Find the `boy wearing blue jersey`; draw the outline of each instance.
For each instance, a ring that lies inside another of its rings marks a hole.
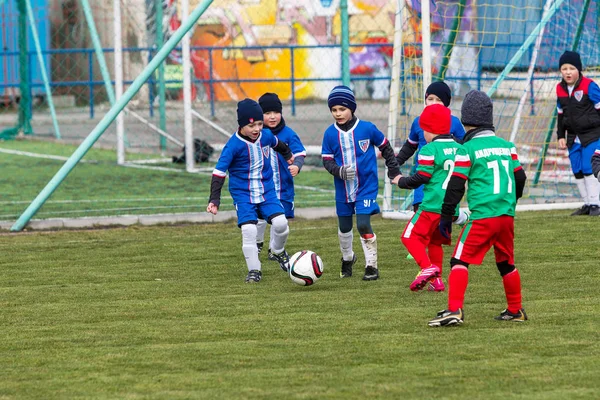
[[[352,268],[357,260],[352,248],[353,240],[353,214],[355,214],[366,263],[363,280],[376,280],[379,276],[377,261],[377,241],[370,222],[371,215],[379,213],[380,209],[377,203],[378,189],[377,159],[374,148],[378,147],[385,161],[390,179],[395,178],[400,172],[392,147],[384,135],[373,123],[359,120],[354,114],[357,106],[354,94],[351,89],[345,86],[336,86],[328,96],[328,105],[335,122],[325,130],[322,146],[322,158],[325,169],[334,176],[336,211],[338,218],[338,236],[342,255],[341,278],[352,276]]]
[[[415,171],[419,164],[418,159],[419,152],[427,143],[424,132],[419,123],[421,117],[416,117],[413,121],[409,136],[396,157],[400,167],[416,153]],[[450,106],[452,95],[451,90],[445,82],[441,81],[436,81],[429,85],[425,93],[425,107],[435,104],[440,104],[446,107]],[[427,249],[429,257],[434,265],[442,265],[444,252],[441,245],[431,241]],[[460,143],[464,137],[465,133],[464,127],[456,116],[451,116],[451,120],[450,135]],[[417,212],[424,197],[424,187],[421,185],[413,191],[413,210]],[[430,282],[428,289],[431,291],[445,291],[443,280],[439,277]],[[465,223],[468,217],[466,213],[461,212],[455,223],[460,224]]]
[[[288,145],[294,157],[294,162],[290,166],[282,155],[277,153],[271,148],[271,154],[270,161],[273,172],[273,179],[276,193],[285,211],[285,217],[289,220],[294,218],[294,184],[293,179],[300,171],[304,163],[306,151],[298,135],[290,128],[286,124],[282,114],[282,104],[277,94],[273,93],[265,93],[260,97],[258,102],[263,111],[264,122],[264,126],[270,130],[278,139]],[[264,238],[267,222],[263,219],[259,219],[257,226],[257,245],[259,254],[263,247]],[[269,259],[275,259],[271,251],[273,232],[271,232],[271,243],[269,243]],[[273,225],[270,230],[273,231]]]
[[[284,210],[276,194],[270,160],[271,156],[270,148],[273,148],[285,158],[290,165],[293,161],[293,156],[289,148],[283,141],[279,141],[269,130],[263,130],[263,112],[258,103],[250,99],[245,99],[238,103],[237,114],[239,127],[237,132],[228,140],[214,169],[211,184],[211,193],[206,211],[216,215],[220,204],[220,197],[227,170],[230,176],[229,189],[237,212],[238,224],[242,232],[242,248],[249,271],[245,281],[249,283],[259,282],[262,278],[261,265],[256,244],[257,224],[259,218],[265,219],[273,226],[272,251],[282,270],[287,271],[289,264],[289,258],[285,248],[289,230]]]

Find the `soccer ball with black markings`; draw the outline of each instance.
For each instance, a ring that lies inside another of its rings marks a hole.
[[[289,263],[289,275],[291,280],[296,284],[304,286],[308,286],[312,285],[318,281],[322,275],[323,271],[323,262],[319,255],[312,251],[308,250],[304,250],[291,255]]]

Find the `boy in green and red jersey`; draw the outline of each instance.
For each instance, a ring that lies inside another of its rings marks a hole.
[[[481,264],[488,250],[493,246],[496,264],[502,278],[508,306],[496,319],[501,320],[521,322],[527,319],[522,303],[521,284],[520,275],[514,264],[514,217],[517,200],[522,196],[526,178],[513,144],[495,135],[493,123],[493,105],[491,100],[484,92],[473,90],[465,96],[461,109],[461,120],[467,132],[462,146],[455,157],[454,170],[448,184],[443,203],[439,228],[442,236],[449,238],[452,230],[452,218],[468,184],[467,200],[471,214],[470,219],[461,232],[450,263],[449,290],[448,309],[440,312],[429,322],[429,326],[444,326],[462,324],[464,320],[463,306],[468,280],[468,264]]]
[[[452,116],[449,108],[439,104],[433,104],[425,107],[419,118],[419,124],[427,144],[421,148],[418,157],[418,167],[416,172],[413,176],[399,178],[397,183],[400,188],[409,189],[415,189],[423,185],[423,199],[414,216],[406,226],[401,237],[402,242],[417,263],[421,270],[410,286],[411,291],[421,291],[428,283],[441,277],[443,252],[441,245],[451,245],[451,238],[446,238],[441,235],[438,228],[441,215],[441,209],[447,185],[453,170],[455,154],[461,146],[450,135]],[[432,246],[439,250],[439,257],[435,259],[431,251]],[[435,291],[444,291],[443,282],[441,288]]]

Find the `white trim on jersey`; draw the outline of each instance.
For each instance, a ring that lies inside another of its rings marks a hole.
[[[249,182],[249,187],[250,203],[258,203],[263,201],[262,195],[264,194],[264,188],[262,184],[263,156],[260,139],[253,143],[246,141],[249,155],[249,170],[248,174]]]
[[[353,127],[348,131],[344,131],[338,128],[338,138],[342,155],[342,166],[350,166],[357,169],[357,164],[354,141],[354,129],[358,123],[358,118],[357,121]],[[348,202],[355,202],[358,189],[358,170],[354,179],[350,181],[344,181],[346,192],[346,197]]]
[[[222,171],[219,170],[215,168],[211,174],[219,177],[226,177],[226,172]]]
[[[271,147],[270,150],[270,162],[273,174],[273,179],[275,191],[279,200],[281,197],[281,176],[279,166],[279,162],[277,154]]]
[[[600,109],[600,102],[598,102],[594,104],[595,109],[598,109],[596,110]]]

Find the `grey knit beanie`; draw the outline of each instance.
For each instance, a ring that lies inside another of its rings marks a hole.
[[[476,90],[471,90],[464,98],[461,110],[461,121],[463,125],[477,127],[493,127],[493,104],[489,96],[484,92]]]

